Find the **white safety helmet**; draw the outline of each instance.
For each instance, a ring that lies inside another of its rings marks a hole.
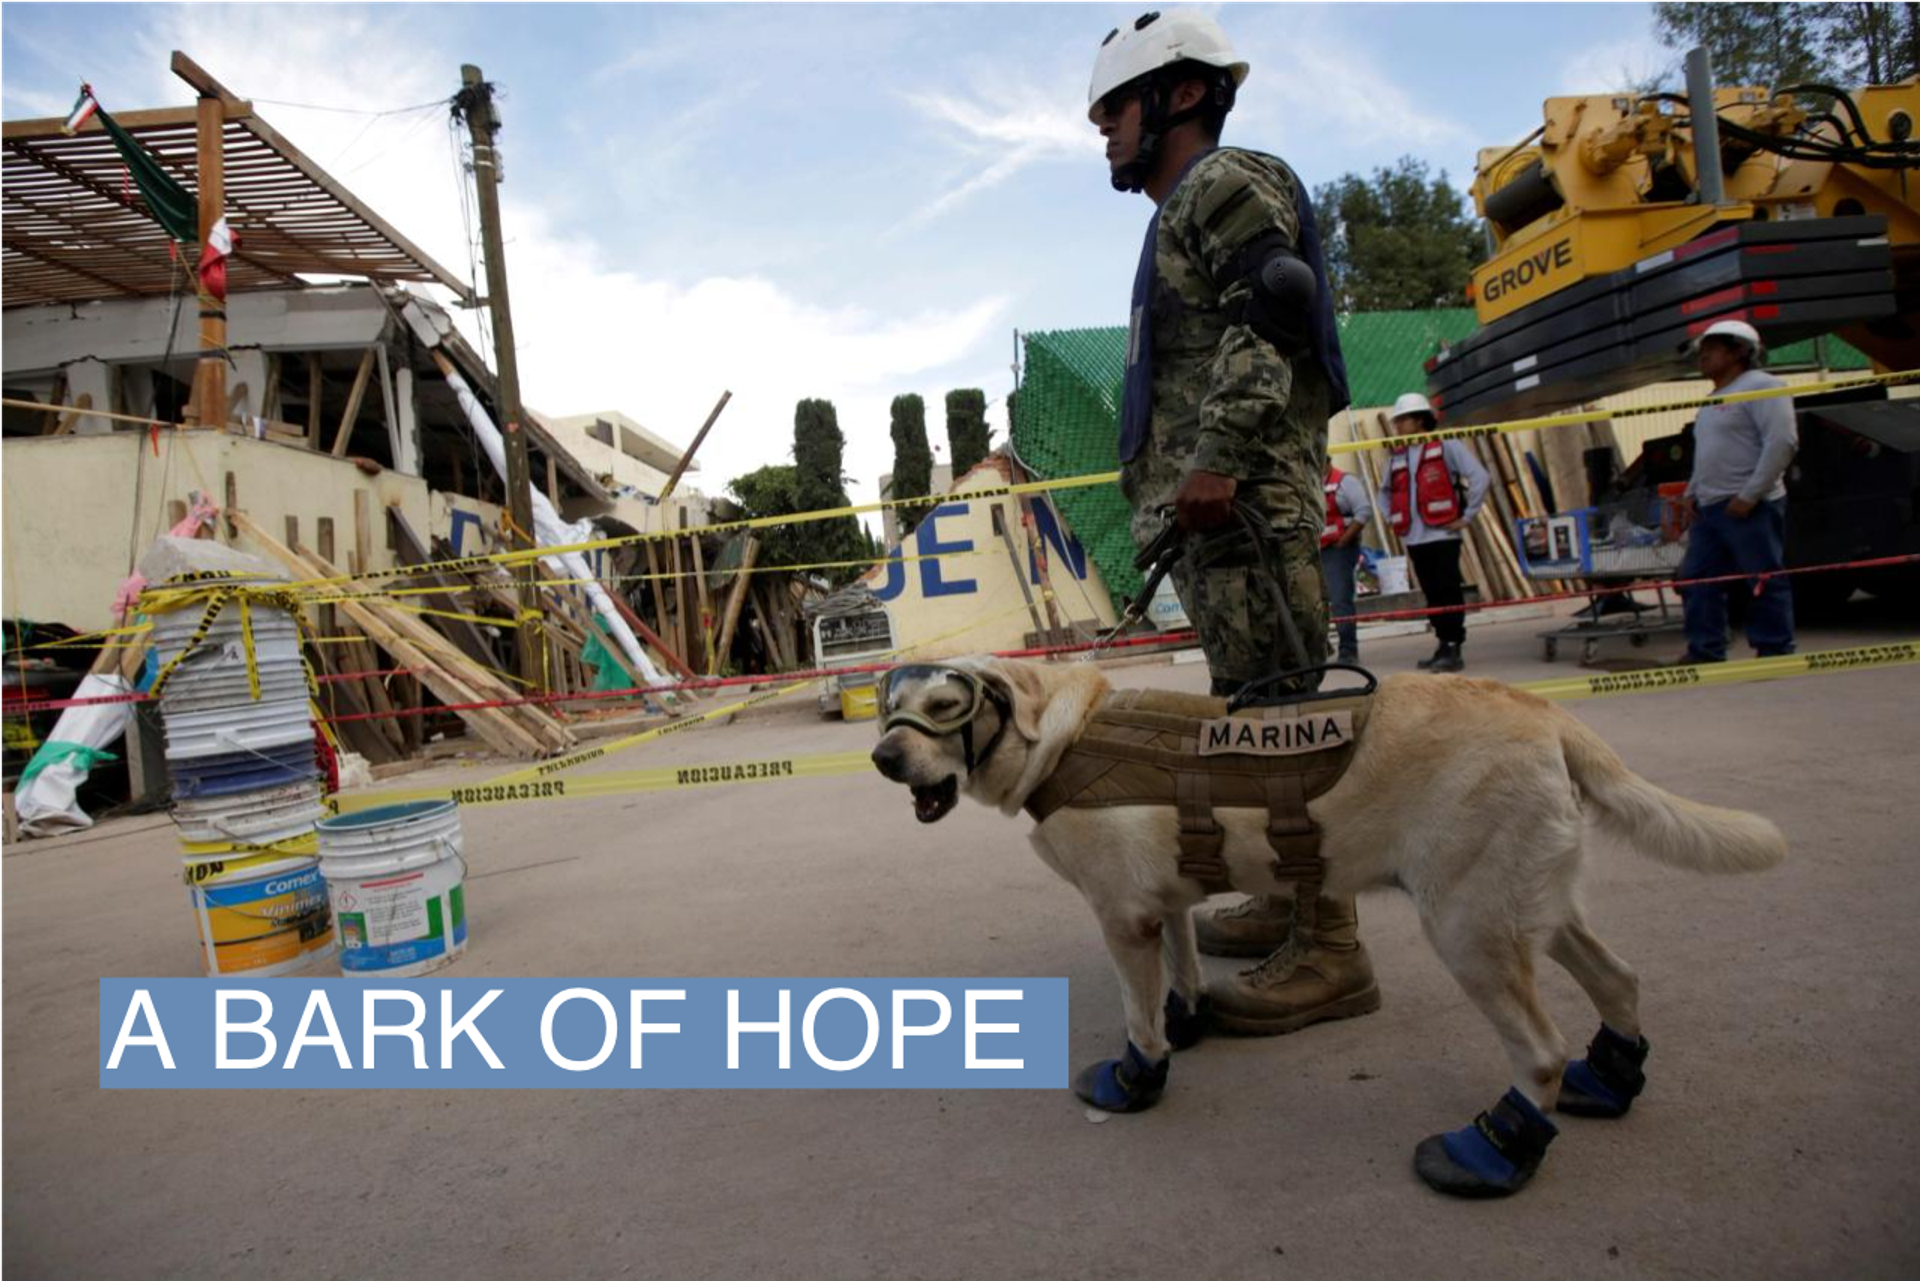
[[[1101,99],[1113,90],[1155,70],[1183,61],[1192,61],[1227,70],[1236,88],[1246,80],[1250,65],[1237,57],[1220,25],[1211,17],[1196,10],[1173,10],[1165,13],[1149,12],[1109,33],[1099,48],[1089,90],[1089,111],[1092,115]]]
[[[1696,354],[1704,340],[1711,337],[1724,338],[1745,347],[1752,362],[1758,364],[1764,361],[1765,351],[1763,342],[1755,327],[1743,321],[1727,319],[1713,322],[1692,342],[1691,351]]]
[[[1422,394],[1410,392],[1402,395],[1395,401],[1389,417],[1395,419],[1405,416],[1421,414],[1438,417],[1428,399]]]

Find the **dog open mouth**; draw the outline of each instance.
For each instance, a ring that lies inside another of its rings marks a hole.
[[[958,798],[958,775],[949,775],[940,783],[928,786],[914,785],[911,789],[916,817],[921,823],[932,823],[942,818],[956,806]]]

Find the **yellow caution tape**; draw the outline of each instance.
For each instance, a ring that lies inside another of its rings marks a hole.
[[[1920,642],[1895,642],[1781,656],[1587,676],[1557,678],[1516,686],[1546,699],[1567,700],[1734,684],[1786,677],[1898,665],[1920,661]]]
[[[509,565],[572,552],[585,552],[641,543],[666,541],[694,532],[710,534],[763,529],[880,512],[889,509],[929,507],[943,503],[1028,495],[1118,482],[1118,471],[997,486],[943,495],[884,500],[813,511],[700,526],[696,529],[621,535],[556,546],[520,549],[323,579],[303,580],[293,586],[304,589],[428,573],[453,572],[489,565]],[[1920,370],[1910,370],[1623,408],[1582,410],[1484,425],[1438,429],[1432,432],[1360,442],[1344,442],[1330,447],[1330,454],[1344,454],[1411,446],[1437,440],[1470,438],[1684,410],[1720,403],[1740,403],[1771,398],[1815,395],[1842,390],[1920,381]]]
[[[874,769],[868,751],[853,751],[805,756],[752,758],[695,765],[608,772],[568,778],[528,777],[527,771],[464,787],[414,789],[329,798],[328,804],[338,814],[409,801],[449,799],[465,805],[581,800],[611,795],[854,774]],[[1548,699],[1561,700],[1706,687],[1891,666],[1920,662],[1920,641],[1863,646],[1776,657],[1582,677],[1556,678],[1511,686]],[[687,722],[678,722],[649,733],[655,737]],[[560,758],[563,769],[581,762],[575,758]],[[731,712],[746,704],[737,704],[716,711]]]

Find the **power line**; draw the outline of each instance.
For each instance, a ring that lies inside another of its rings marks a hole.
[[[379,117],[402,114],[434,108],[445,108],[450,99],[444,98],[416,105],[380,110],[368,110],[254,97],[248,97],[250,101],[271,105],[343,114]]]

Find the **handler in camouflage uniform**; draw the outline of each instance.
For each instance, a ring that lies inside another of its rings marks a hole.
[[[1148,14],[1108,35],[1096,60],[1088,114],[1104,136],[1115,189],[1146,192],[1156,203],[1135,281],[1120,441],[1121,486],[1133,510],[1133,538],[1143,548],[1160,533],[1170,507],[1189,540],[1172,578],[1205,652],[1216,696],[1297,665],[1281,621],[1289,611],[1309,666],[1326,661],[1328,622],[1320,556],[1329,417],[1349,402],[1312,206],[1290,168],[1271,156],[1217,146],[1223,121],[1248,70],[1213,19],[1188,11]],[[1375,1010],[1381,1003],[1351,901],[1323,898],[1297,922],[1292,898],[1259,898],[1197,920],[1201,948],[1214,954],[1267,957],[1212,997],[1214,1020],[1229,1031],[1271,1035]],[[1236,502],[1257,512],[1267,548],[1263,558],[1235,513]],[[1317,674],[1278,687],[1297,694],[1319,683]]]

